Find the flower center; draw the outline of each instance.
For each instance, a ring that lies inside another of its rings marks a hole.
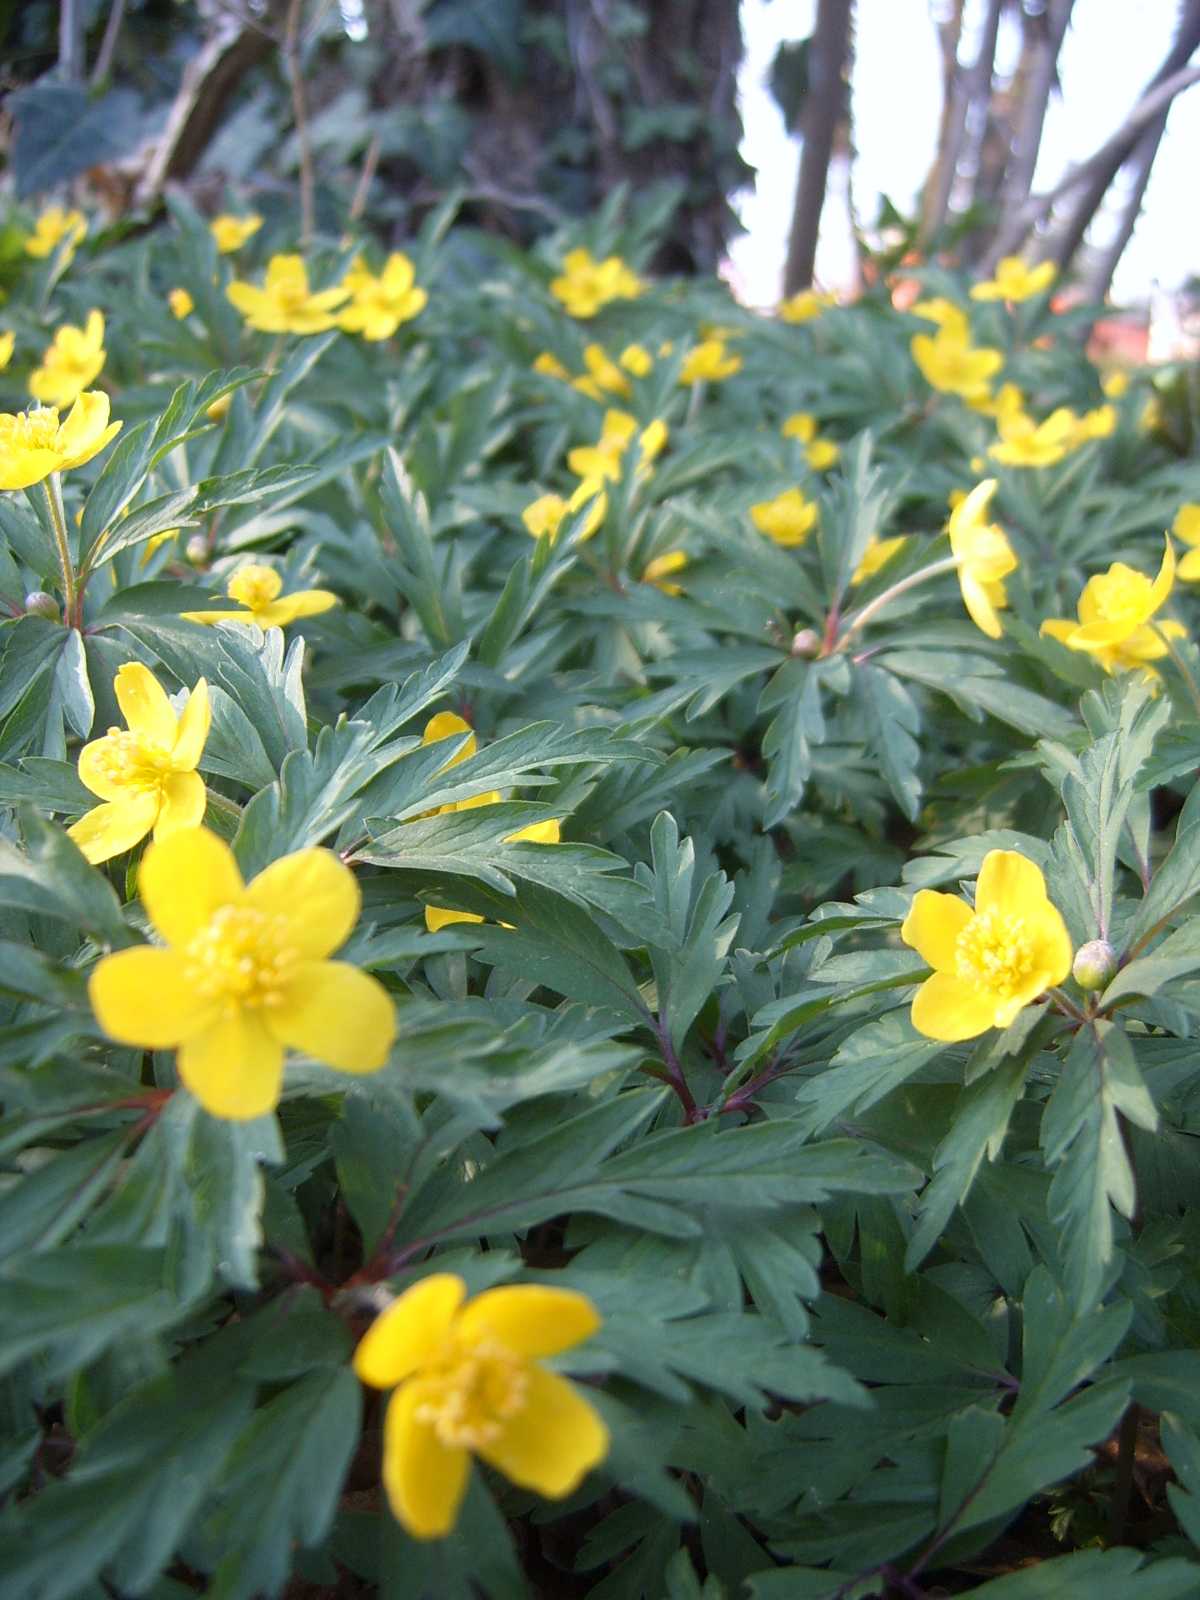
[[[155,741],[131,731],[110,727],[96,754],[97,764],[102,774],[111,784],[137,792],[156,791],[161,787],[163,777],[173,770],[171,751]]]
[[[58,428],[58,411],[55,406],[0,417],[0,437],[8,448],[15,450],[54,450]]]
[[[1149,592],[1152,587],[1151,580],[1144,574],[1130,571],[1123,574],[1107,575],[1095,586],[1094,595],[1097,612],[1103,621],[1118,623],[1141,623],[1147,614]]]
[[[978,988],[1002,999],[1009,998],[1026,984],[1034,969],[1034,947],[1023,917],[992,909],[976,914],[965,926],[955,942],[956,976]]]
[[[230,597],[252,610],[260,610],[269,605],[278,595],[282,586],[279,574],[270,568],[259,566],[248,566],[237,573],[229,582],[227,590]]]
[[[506,1347],[492,1340],[482,1340],[465,1350],[452,1344],[438,1360],[423,1371],[419,1380],[422,1396],[414,1414],[417,1420],[431,1426],[445,1446],[477,1449],[496,1441],[506,1422],[519,1413],[526,1403],[529,1381],[525,1363]]]
[[[186,978],[204,997],[225,1000],[229,1011],[276,1007],[282,1002],[284,988],[293,975],[300,954],[286,942],[288,935],[288,919],[281,915],[270,916],[251,906],[227,905],[216,911],[203,929],[194,936],[185,948]]]

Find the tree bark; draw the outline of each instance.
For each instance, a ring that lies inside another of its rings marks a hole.
[[[821,215],[836,132],[846,113],[847,98],[844,74],[849,47],[852,0],[819,0],[816,25],[809,54],[809,89],[803,106],[801,158],[784,277],[784,291],[787,296],[811,285]]]
[[[1087,278],[1087,299],[1102,303],[1108,294],[1116,268],[1132,236],[1140,213],[1151,171],[1166,125],[1168,113],[1164,112],[1145,128],[1135,148],[1133,157],[1134,177],[1115,235],[1106,248],[1099,254]]]
[[[1095,171],[1077,197],[1058,235],[1044,254],[1055,262],[1061,273],[1067,269],[1077,254],[1087,230],[1099,209],[1108,190],[1120,169],[1132,156],[1143,135],[1143,127],[1139,126],[1122,139],[1110,141],[1112,148],[1106,159],[1097,162]],[[1139,98],[1143,98],[1178,73],[1185,67],[1200,43],[1200,0],[1187,0],[1181,11],[1176,37],[1167,55]]]
[[[969,116],[972,106],[986,108],[990,97],[995,54],[1003,0],[989,0],[982,38],[977,56],[969,69],[960,69],[955,73],[951,111],[944,124],[945,144],[939,152],[935,169],[935,186],[929,198],[922,237],[926,246],[945,223],[955,179],[964,154]]]

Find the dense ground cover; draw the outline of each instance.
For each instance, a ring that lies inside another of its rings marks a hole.
[[[930,267],[896,310],[882,291],[849,308],[808,293],[766,318],[736,306],[719,284],[641,278],[661,216],[609,214],[526,255],[434,215],[403,257],[351,237],[298,254],[292,219],[239,212],[214,228],[180,200],[156,232],[98,239],[67,214],[16,217],[6,262],[0,448],[0,997],[3,1592],[21,1597],[469,1593],[825,1600],[974,1591],[1003,1600],[1115,1593],[1150,1600],[1200,1593],[1200,1274],[1198,851],[1200,472],[1160,442],[1148,377],[1096,371],[1078,350],[1086,312],[1051,310],[1052,283],[1011,263],[977,289]]]

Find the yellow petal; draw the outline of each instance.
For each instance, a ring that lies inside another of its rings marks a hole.
[[[302,963],[277,1006],[265,1013],[271,1033],[280,1041],[340,1071],[363,1074],[383,1067],[396,1034],[395,1007],[386,989],[378,980],[349,963],[322,961]]]
[[[587,1472],[605,1458],[609,1444],[608,1429],[592,1405],[574,1384],[534,1364],[528,1370],[529,1385],[525,1404],[519,1413],[509,1420],[498,1438],[478,1452],[517,1485],[556,1499],[572,1493]]]
[[[445,927],[457,923],[482,923],[485,919],[480,915],[431,906],[425,906],[425,920],[427,931],[436,932]]]
[[[466,1490],[470,1468],[470,1455],[460,1447],[443,1445],[431,1425],[417,1420],[416,1413],[422,1401],[421,1385],[418,1379],[403,1386],[391,1397],[385,1418],[382,1477],[389,1504],[398,1521],[413,1538],[426,1539],[440,1538],[453,1529]]]
[[[980,582],[968,568],[961,568],[959,574],[960,588],[964,604],[971,619],[988,638],[1001,638],[1003,630],[995,608],[993,590],[1000,586],[994,583],[990,584]]]
[[[921,1035],[943,1042],[956,1042],[975,1037],[994,1026],[994,997],[983,994],[972,985],[946,972],[935,972],[918,990],[913,1000],[911,1012],[912,1025]]]
[[[140,793],[102,804],[87,813],[68,829],[68,833],[90,863],[97,865],[131,848],[147,835],[155,823],[160,803],[158,793]]]
[[[202,1031],[184,1042],[178,1052],[179,1077],[204,1109],[213,1116],[236,1121],[250,1120],[271,1112],[278,1103],[282,1079],[283,1048],[266,1029],[257,1013],[240,1009],[218,1017]]]
[[[1200,549],[1190,549],[1179,562],[1177,568],[1177,575],[1180,580],[1191,582],[1200,580]]]
[[[202,824],[207,804],[207,795],[204,782],[195,771],[167,773],[162,780],[160,806],[154,830],[155,839],[164,839],[183,829],[196,829]]]
[[[129,662],[120,667],[114,681],[114,688],[119,707],[130,731],[157,744],[169,751],[176,740],[177,721],[165,691],[151,672],[141,662]]]
[[[93,793],[106,800],[124,802],[130,798],[129,788],[113,777],[110,765],[111,756],[119,746],[117,738],[106,735],[84,745],[79,755],[77,770],[81,782]]]
[[[977,913],[995,909],[1001,912],[1023,917],[1038,914],[1047,902],[1045,882],[1041,869],[1032,861],[1013,850],[991,850],[984,858],[977,881],[975,903]]]
[[[1146,613],[1147,618],[1155,613],[1168,597],[1173,586],[1176,570],[1176,561],[1172,542],[1169,536],[1165,538],[1164,555],[1150,592],[1149,601],[1149,608]]]
[[[900,930],[901,939],[918,952],[934,970],[954,972],[956,964],[956,941],[973,914],[966,902],[956,895],[921,889],[917,892]]]
[[[200,678],[195,685],[180,718],[172,752],[172,760],[176,771],[186,772],[195,770],[207,739],[211,723],[211,706],[206,679]]]
[[[396,1298],[374,1321],[358,1345],[353,1360],[354,1371],[362,1382],[379,1390],[396,1386],[432,1359],[448,1337],[450,1327],[467,1291],[463,1280],[454,1274],[434,1273],[424,1277]]]
[[[465,1344],[491,1339],[524,1358],[542,1358],[569,1349],[591,1336],[600,1327],[601,1319],[590,1298],[576,1291],[542,1285],[515,1285],[490,1289],[473,1298],[460,1313],[454,1330],[458,1342]]]
[[[1070,972],[1074,953],[1070,937],[1061,914],[1047,899],[1040,909],[1027,915],[1026,922],[1033,944],[1035,966],[1040,974],[1043,989],[1063,983]]]
[[[344,943],[357,920],[362,899],[353,873],[331,850],[312,848],[294,852],[273,862],[254,878],[246,890],[246,902],[272,917],[283,917],[287,931],[279,940],[308,960],[320,960]]]
[[[184,829],[150,845],[143,858],[139,873],[139,893],[152,924],[169,945],[183,945],[206,926],[217,909],[241,899],[243,891],[242,878],[231,850],[218,836],[203,828]]]
[[[286,626],[293,621],[303,617],[319,614],[338,604],[340,598],[327,590],[305,590],[281,597],[268,605],[255,608],[255,620],[261,628]]]
[[[529,842],[545,844],[556,844],[561,842],[561,825],[559,819],[551,819],[544,822],[534,823],[507,836],[504,842],[508,843]],[[498,795],[494,798],[499,799]]]
[[[176,952],[143,946],[102,957],[88,981],[89,998],[100,1025],[110,1037],[123,1043],[153,1049],[172,1048],[202,1030],[214,1015],[213,1003],[199,994],[186,978],[186,961]]]

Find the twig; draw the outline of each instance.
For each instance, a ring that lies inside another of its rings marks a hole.
[[[369,190],[377,168],[381,149],[380,137],[377,132],[372,137],[365,155],[361,171],[348,214],[349,221],[357,223],[365,210]]]
[[[288,73],[299,156],[301,221],[300,240],[302,251],[309,247],[314,229],[314,180],[307,111],[304,95],[300,55],[300,24],[304,0],[290,0],[284,39],[284,53]]]
[[[90,81],[92,87],[100,86],[108,79],[117,42],[123,22],[126,8],[126,0],[113,0],[98,55],[91,74]]]

